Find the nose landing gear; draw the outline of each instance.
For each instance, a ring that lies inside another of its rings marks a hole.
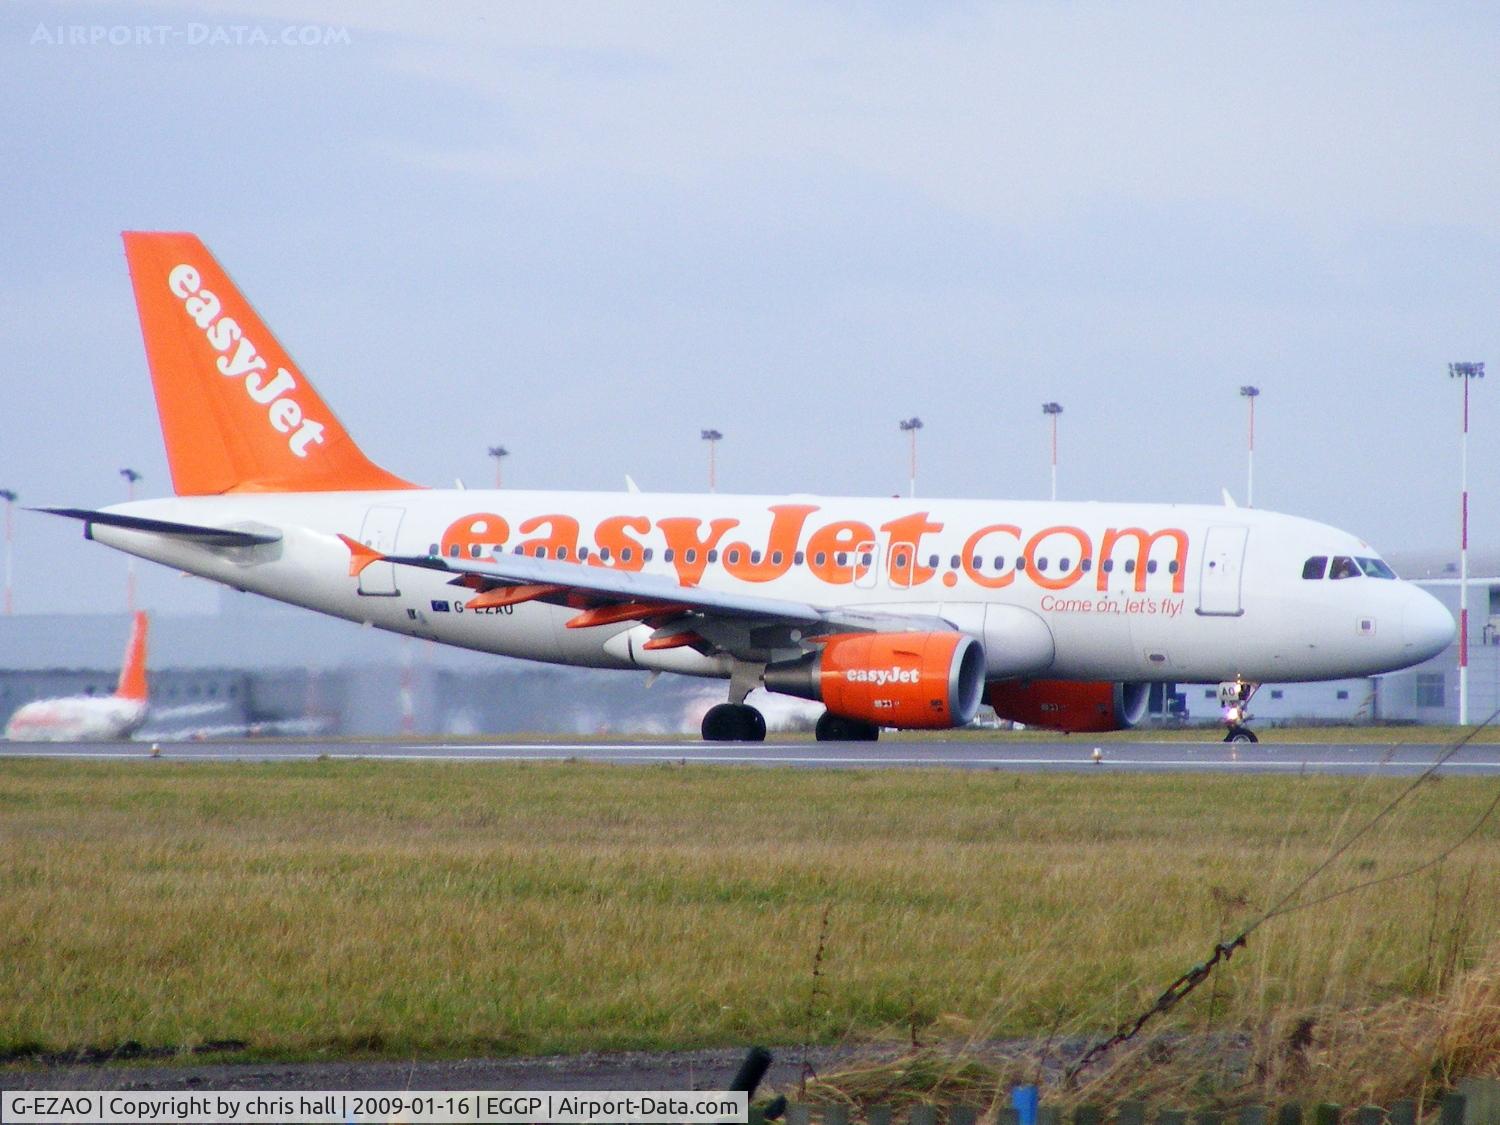
[[[1238,681],[1230,681],[1219,684],[1219,702],[1224,709],[1224,719],[1227,729],[1223,742],[1258,742],[1258,738],[1248,725],[1249,719],[1248,704],[1260,685]]]

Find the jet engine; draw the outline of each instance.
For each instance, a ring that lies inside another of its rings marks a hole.
[[[832,714],[881,726],[910,729],[942,729],[965,725],[973,719],[982,698],[986,666],[983,646],[973,638],[958,632],[841,634],[821,639],[820,648],[796,660],[767,666],[763,680],[766,689],[822,702]]]
[[[1149,683],[1077,682],[1052,680],[1001,681],[990,686],[989,701],[999,718],[1042,728],[1068,732],[1098,732],[1128,729],[1137,725],[1144,719],[1148,708],[1150,687]]]

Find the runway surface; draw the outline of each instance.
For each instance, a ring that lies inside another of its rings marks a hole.
[[[1238,743],[1113,741],[1080,736],[1052,741],[908,740],[862,743],[768,742],[760,744],[706,744],[698,742],[537,742],[504,744],[403,741],[312,740],[291,742],[263,739],[235,741],[159,743],[159,759],[173,761],[240,761],[355,760],[491,762],[583,761],[623,764],[701,764],[811,768],[944,768],[1025,771],[1119,771],[1134,772],[1379,773],[1395,776],[1419,774],[1448,750],[1441,744]],[[0,758],[23,757],[153,761],[152,743],[0,743]],[[1445,774],[1500,775],[1500,745],[1467,745],[1442,767]]]

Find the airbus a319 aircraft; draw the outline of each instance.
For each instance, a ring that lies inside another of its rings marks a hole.
[[[146,664],[148,622],[145,612],[137,612],[133,618],[122,668],[115,693],[108,696],[76,696],[34,701],[19,708],[8,721],[3,735],[10,741],[112,741],[128,739],[144,722],[149,710]]]
[[[968,725],[985,697],[1001,718],[1067,731],[1124,729],[1143,719],[1151,682],[1219,683],[1233,720],[1227,738],[1251,738],[1243,708],[1259,683],[1343,678],[1398,670],[1441,652],[1455,634],[1453,617],[1429,594],[1398,579],[1366,542],[1331,526],[1268,511],[1194,505],[421,489],[369,461],[202,243],[190,233],[125,233],[124,240],[176,496],[91,510],[46,509],[84,520],[87,537],[184,572],[382,629],[487,652],[563,664],[724,678],[727,698],[703,718],[705,740],[762,741],[766,722],[745,699],[756,687],[822,702],[818,739],[875,739],[881,728],[946,729]]]

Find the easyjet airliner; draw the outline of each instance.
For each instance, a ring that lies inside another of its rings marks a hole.
[[[383,629],[487,652],[578,666],[672,672],[727,680],[726,700],[705,715],[705,740],[763,740],[766,723],[745,698],[756,687],[822,702],[819,739],[875,739],[880,728],[950,728],[969,724],[985,697],[1001,717],[1061,730],[1117,730],[1141,720],[1152,681],[1218,683],[1230,710],[1230,738],[1250,738],[1243,707],[1259,683],[1356,677],[1407,667],[1440,652],[1455,634],[1452,616],[1429,594],[1403,581],[1358,537],[1327,525],[1267,511],[1196,505],[440,490],[417,487],[369,461],[202,243],[189,233],[126,233],[125,245],[176,496],[92,510],[47,509],[83,520],[88,537],[149,560],[252,592]]]
[[[20,707],[8,721],[3,735],[10,741],[111,741],[127,739],[145,722],[148,710],[148,689],[146,672],[147,618],[145,613],[137,612],[134,617],[116,690],[111,696],[83,696],[38,700]]]

